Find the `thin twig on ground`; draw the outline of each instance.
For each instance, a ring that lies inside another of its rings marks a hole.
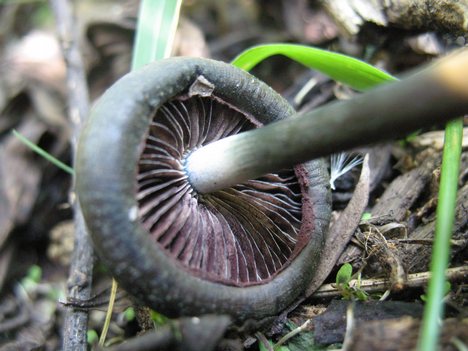
[[[79,45],[79,32],[74,19],[73,10],[69,0],[50,0],[54,14],[58,36],[67,68],[68,106],[68,113],[73,129],[72,142],[74,154],[81,127],[88,114],[89,108],[89,98],[86,78]],[[68,283],[68,296],[78,300],[86,300],[90,298],[91,291],[93,264],[93,253],[82,214],[76,199],[72,196],[73,201],[75,228],[75,243]],[[63,350],[87,350],[87,334],[88,312],[83,310],[78,310],[68,307],[65,316],[63,335]]]
[[[382,292],[388,289],[389,285],[391,284],[389,279],[366,279],[358,281],[354,279],[349,282],[350,287],[356,286],[359,282],[359,288],[364,291],[370,293]],[[404,287],[407,288],[416,288],[425,286],[429,280],[431,275],[430,272],[421,272],[421,273],[408,274]],[[335,286],[335,284],[323,284],[310,298],[329,298],[342,295],[341,293]],[[446,279],[451,282],[455,281],[459,281],[465,278],[468,274],[468,266],[462,266],[460,267],[450,268],[445,271]]]

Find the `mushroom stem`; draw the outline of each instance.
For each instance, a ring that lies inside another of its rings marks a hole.
[[[400,81],[383,85],[350,100],[332,103],[308,113],[294,115],[289,118],[258,129],[231,136],[212,143],[193,152],[188,156],[185,166],[191,184],[199,193],[208,193],[313,159],[359,146],[401,137],[420,128],[447,121],[462,115],[468,113],[468,48],[441,60],[427,68]]]

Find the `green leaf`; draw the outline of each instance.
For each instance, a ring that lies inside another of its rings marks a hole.
[[[359,299],[357,300],[363,301],[367,301],[369,297],[367,293],[364,290],[358,289],[355,290],[355,296]]]
[[[337,273],[336,278],[336,284],[341,286],[344,285],[348,284],[351,279],[352,275],[352,268],[351,264],[347,263],[345,263],[339,270]]]
[[[276,55],[283,55],[308,67],[319,71],[340,82],[358,90],[363,91],[388,81],[397,80],[393,76],[378,69],[360,60],[345,55],[307,46],[291,44],[267,44],[250,48],[243,52],[232,61],[233,65],[246,70],[250,70],[259,63],[269,57]]]
[[[87,332],[87,340],[88,344],[94,344],[98,341],[99,337],[97,333],[94,329],[89,329]]]
[[[26,277],[31,280],[35,282],[35,283],[39,283],[41,279],[42,275],[42,270],[40,266],[36,265],[32,265],[28,270],[27,276]]]
[[[131,321],[135,319],[136,315],[135,311],[133,307],[128,307],[124,312],[124,316],[125,320],[130,322]]]
[[[177,27],[182,0],[143,0],[140,6],[132,64],[132,70],[159,59],[165,58],[170,56]]]
[[[28,270],[28,271],[25,277],[21,279],[21,285],[23,288],[28,294],[33,292],[37,290],[38,283],[40,282],[42,275],[42,268],[36,265],[32,265]]]
[[[372,214],[369,212],[365,212],[362,214],[361,221],[368,221],[372,218]]]
[[[151,310],[150,314],[151,316],[152,321],[156,324],[154,325],[161,326],[166,325],[169,321],[169,319],[163,315],[157,312],[158,311]]]

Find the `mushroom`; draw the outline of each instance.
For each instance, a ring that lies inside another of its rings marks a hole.
[[[291,304],[304,291],[311,280],[320,257],[330,216],[330,198],[328,176],[323,161],[318,159],[292,167],[300,162],[349,148],[401,136],[424,126],[445,121],[468,112],[467,73],[468,49],[459,54],[403,81],[382,86],[348,101],[333,103],[298,118],[291,107],[274,91],[247,73],[223,63],[205,59],[177,58],[160,61],[125,76],[107,91],[95,106],[80,138],[76,162],[76,188],[80,204],[98,254],[118,281],[132,294],[146,304],[170,316],[181,316],[217,313],[231,315],[238,323],[251,318],[259,320],[277,314]]]
[[[249,74],[227,64],[206,59],[174,58],[159,62],[127,75],[110,88],[97,103],[80,138],[76,164],[76,189],[83,213],[97,252],[119,283],[142,302],[169,316],[199,315],[206,313],[225,313],[240,321],[274,316],[291,304],[304,290],[311,279],[319,259],[330,216],[330,198],[326,166],[321,159],[283,169],[206,195],[193,188],[185,162],[191,153],[215,141],[288,117],[294,112],[287,102],[270,88]]]

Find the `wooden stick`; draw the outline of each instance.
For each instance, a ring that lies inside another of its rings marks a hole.
[[[352,287],[357,286],[362,290],[371,293],[382,292],[390,288],[391,283],[389,279],[382,278],[384,279],[364,279],[359,282],[355,279],[351,280],[348,284]],[[419,288],[427,285],[431,275],[431,272],[423,272],[419,273],[408,274],[405,284],[405,288]],[[340,296],[341,292],[335,287],[335,284],[324,284],[311,295],[310,298],[330,298]],[[468,274],[468,266],[463,266],[446,269],[446,276],[447,280],[452,282],[457,281],[462,281]]]
[[[68,114],[73,127],[72,143],[73,149],[75,155],[76,146],[81,127],[88,114],[89,108],[89,101],[87,83],[79,45],[79,31],[74,21],[73,10],[68,0],[51,0],[51,5],[55,16],[57,32],[67,68],[68,105],[69,107]],[[89,300],[91,292],[93,264],[94,256],[80,208],[76,200],[73,205],[74,210],[75,236],[74,248],[68,282],[68,296],[76,300]],[[88,314],[87,310],[75,310],[71,307],[68,307],[65,314],[62,349],[67,350],[87,350],[87,334]]]

